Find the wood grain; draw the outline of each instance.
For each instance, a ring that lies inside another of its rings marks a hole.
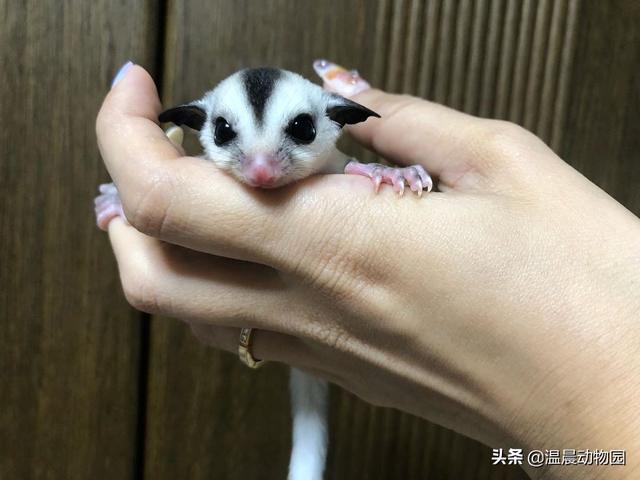
[[[153,59],[155,9],[150,1],[133,8],[105,0],[89,2],[0,1],[0,116],[0,319],[0,366],[0,479],[121,479],[134,478],[138,453],[137,444],[140,327],[139,314],[132,311],[123,299],[112,254],[105,235],[95,227],[92,202],[98,183],[108,179],[99,157],[94,132],[95,115],[115,70],[129,55],[148,65]]]
[[[617,0],[609,2],[589,2],[580,5],[582,9],[576,32],[576,52],[574,59],[572,80],[567,82],[564,95],[568,97],[564,139],[561,150],[563,158],[637,215],[640,215],[640,68],[640,28],[640,3],[631,1]]]
[[[148,339],[143,317],[125,305],[107,238],[94,227],[91,203],[97,183],[108,180],[97,153],[93,125],[98,106],[118,65],[129,57],[156,73],[166,105],[193,99],[235,70],[247,66],[272,65],[295,70],[313,79],[311,60],[323,56],[357,69],[376,86],[423,96],[475,114],[512,120],[533,129],[570,163],[636,213],[640,214],[640,29],[640,9],[634,0],[599,2],[584,0],[269,0],[183,0],[128,2],[15,2],[0,0],[0,114],[0,321],[0,366],[0,478],[283,479],[289,452],[290,428],[286,368],[272,365],[258,372],[247,371],[234,356],[203,348],[180,321],[154,318]],[[393,410],[374,407],[335,387],[331,393],[331,445],[327,478],[396,479],[525,479],[521,469],[491,466],[489,448],[446,429]],[[364,159],[374,159],[347,140],[343,147]]]

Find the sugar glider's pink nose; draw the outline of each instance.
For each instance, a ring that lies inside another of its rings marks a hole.
[[[242,169],[247,182],[253,186],[262,187],[269,187],[276,183],[282,176],[282,164],[274,155],[258,153],[258,154],[248,156],[243,163]]]

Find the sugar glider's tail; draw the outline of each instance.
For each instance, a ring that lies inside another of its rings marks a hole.
[[[293,368],[291,370],[290,383],[293,419],[293,444],[289,468],[288,480],[322,480],[325,467],[328,440],[327,427],[328,393],[328,386],[327,382]]]

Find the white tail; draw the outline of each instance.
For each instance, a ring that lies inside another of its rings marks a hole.
[[[290,379],[291,398],[293,418],[293,443],[289,469],[288,480],[322,480],[326,460],[328,437],[327,430],[328,386],[327,382],[292,368]]]

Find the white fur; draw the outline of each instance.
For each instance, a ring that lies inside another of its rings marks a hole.
[[[244,88],[241,70],[224,80],[220,84],[195,103],[206,110],[207,119],[199,135],[207,158],[215,162],[218,167],[230,173],[241,181],[246,181],[240,167],[243,158],[261,152],[275,153],[283,162],[285,173],[281,181],[273,186],[281,186],[327,169],[327,165],[338,158],[335,143],[340,134],[340,127],[326,116],[327,107],[337,103],[336,96],[324,90],[319,86],[292,72],[282,71],[265,106],[262,123],[258,125]],[[302,113],[310,114],[314,120],[316,131],[316,138],[310,145],[297,145],[286,135],[285,130],[290,121]],[[217,117],[224,117],[236,132],[237,138],[232,145],[216,146],[214,140],[214,122]]]
[[[327,424],[328,396],[328,383],[292,367],[291,372],[290,383],[293,418],[293,445],[289,467],[288,480],[322,480],[326,459],[328,439]]]

